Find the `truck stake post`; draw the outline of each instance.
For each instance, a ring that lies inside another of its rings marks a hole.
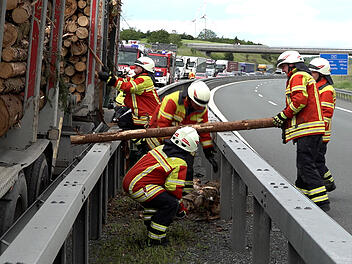
[[[80,135],[76,135],[70,136],[71,144],[75,144],[98,143],[119,140],[124,140],[140,138],[161,137],[171,136],[180,126],[173,126],[175,127],[151,128],[141,129],[121,131],[117,132],[107,132],[92,134]],[[229,131],[246,130],[262,128],[274,127],[272,118],[265,118],[261,119],[257,119],[226,122],[212,122],[200,124],[188,125],[196,129],[198,133],[213,132],[222,132]]]

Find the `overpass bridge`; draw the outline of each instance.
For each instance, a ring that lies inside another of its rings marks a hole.
[[[271,47],[264,45],[247,45],[225,44],[214,44],[192,43],[188,43],[187,46],[194,49],[204,52],[207,54],[214,52],[222,52],[241,53],[245,53],[268,54],[280,54],[287,50],[295,50],[304,55],[318,55],[321,53],[335,53],[352,55],[352,49],[345,49],[323,48],[313,48],[291,47]]]
[[[269,263],[270,255],[270,234],[273,221],[288,240],[288,263],[352,263],[352,235],[303,195],[285,178],[269,164],[236,133],[224,132],[215,134],[214,141],[219,155],[220,171],[215,175],[205,160],[204,164],[210,179],[219,179],[221,184],[221,195],[220,200],[221,218],[227,220],[232,219],[231,246],[234,252],[239,252],[246,247],[246,228],[247,188],[253,194],[254,200],[253,225],[253,263]],[[58,179],[35,203],[30,209],[32,213],[23,216],[0,240],[0,263],[66,263],[68,251],[72,258],[72,263],[88,263],[89,239],[98,239],[102,233],[102,225],[107,219],[108,198],[115,196],[118,190],[122,189],[121,181],[125,173],[125,149],[120,141],[90,145]],[[233,83],[243,84],[257,80],[273,81],[274,76],[239,76],[235,77],[213,78],[206,81],[213,92],[221,86]],[[224,121],[223,116],[214,103],[210,102],[210,121]],[[160,90],[161,95],[184,88],[189,82],[173,84]],[[351,98],[351,94],[343,94],[347,98]]]

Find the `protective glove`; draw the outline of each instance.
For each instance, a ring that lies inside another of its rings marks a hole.
[[[182,201],[181,201],[179,205],[179,209],[177,213],[176,212],[176,217],[180,218],[184,218],[188,213],[187,207],[186,209],[185,207]]]
[[[283,128],[285,124],[285,122],[287,119],[287,118],[283,112],[280,112],[280,113],[273,117],[273,123],[276,127]]]
[[[215,174],[218,170],[218,165],[215,159],[214,155],[216,152],[214,148],[212,147],[204,149],[203,150],[204,154],[207,159],[211,164],[213,169],[213,171]]]
[[[110,73],[103,71],[102,71],[98,73],[99,79],[107,83],[107,85],[114,85],[116,82],[116,78],[113,74],[112,72],[108,72]]]

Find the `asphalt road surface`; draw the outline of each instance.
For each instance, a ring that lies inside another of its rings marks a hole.
[[[328,145],[327,160],[327,164],[334,177],[337,189],[329,193],[331,209],[328,214],[352,235],[352,175],[351,171],[352,167],[352,103],[338,99],[332,123],[332,138]],[[271,117],[283,110],[285,105],[285,80],[255,80],[229,84],[221,87],[216,90],[214,94],[214,101],[217,107],[224,116],[230,121]],[[293,184],[296,178],[296,169],[295,165],[296,153],[296,147],[290,142],[286,144],[282,144],[281,134],[281,130],[277,128],[267,128],[255,130],[245,131],[240,131],[240,135],[272,166],[284,177]]]

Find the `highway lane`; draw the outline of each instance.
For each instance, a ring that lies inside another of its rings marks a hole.
[[[342,100],[337,100],[337,106],[335,110],[332,127],[332,139],[328,145],[327,163],[336,181],[337,189],[329,194],[329,198],[331,202],[331,210],[327,213],[350,233],[352,234],[352,175],[351,171],[352,165],[352,143],[351,139],[352,123],[352,104]],[[271,117],[275,115],[283,109],[285,104],[285,98],[284,94],[285,80],[253,80],[226,85],[214,91],[214,101],[217,107],[224,116],[230,121]],[[240,131],[240,135],[272,166],[284,177],[287,178],[293,185],[296,178],[296,169],[295,165],[296,151],[296,147],[290,142],[282,145],[281,130],[277,128],[265,128],[265,129],[246,131]]]

